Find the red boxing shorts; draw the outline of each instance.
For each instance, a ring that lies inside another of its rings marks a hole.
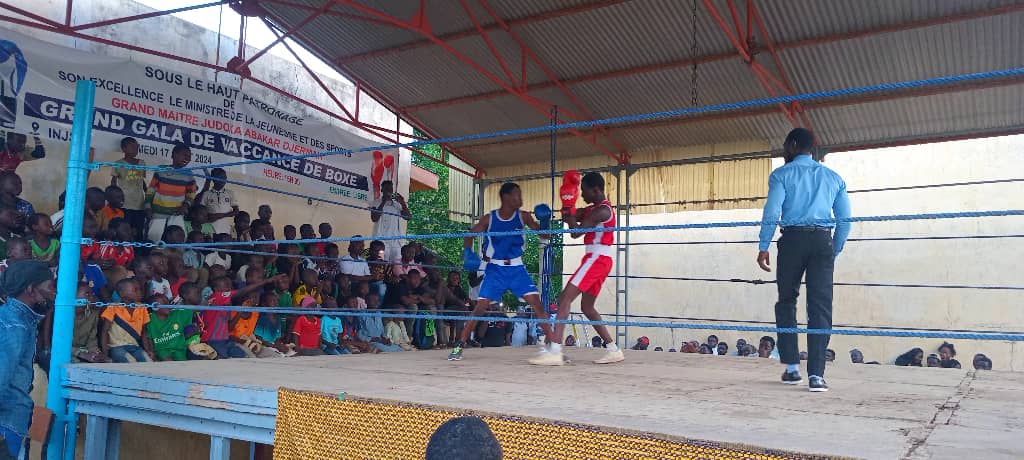
[[[600,255],[592,253],[586,253],[583,258],[580,266],[571,278],[569,283],[579,288],[581,292],[590,294],[594,296],[598,296],[603,285],[613,267],[613,262],[612,258],[606,255]]]

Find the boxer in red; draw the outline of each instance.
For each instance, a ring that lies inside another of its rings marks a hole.
[[[594,231],[585,233],[570,233],[574,239],[583,236],[586,252],[578,269],[570,279],[559,297],[557,319],[568,319],[572,303],[582,295],[581,308],[584,315],[591,321],[601,321],[602,317],[594,306],[602,286],[613,266],[612,254],[615,248],[613,231]],[[588,173],[581,178],[577,171],[567,171],[560,193],[563,204],[563,220],[570,229],[587,228],[616,228],[616,217],[612,205],[604,195],[604,178],[598,173]],[[534,365],[558,366],[564,363],[561,346],[565,323],[555,324],[553,332],[548,340],[548,350],[529,360]],[[614,341],[606,326],[594,326],[595,331],[601,336],[606,354],[593,362],[597,364],[608,364],[622,361],[625,357]],[[582,198],[590,205],[576,210],[575,205],[580,192],[582,188]]]

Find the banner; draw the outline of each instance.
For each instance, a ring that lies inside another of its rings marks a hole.
[[[97,161],[116,161],[123,157],[118,150],[122,137],[134,137],[140,144],[139,157],[149,165],[170,165],[170,150],[177,143],[187,144],[193,153],[192,166],[244,160],[272,160],[291,155],[367,147],[376,144],[321,120],[277,107],[236,88],[182,72],[50,44],[0,28],[0,127],[41,139],[44,145],[69,142],[73,114],[75,83],[80,80],[93,80],[96,85],[94,129],[92,139]],[[229,180],[257,184],[314,197],[364,204],[373,198],[383,180],[396,180],[398,164],[397,150],[388,150],[302,159],[291,159],[227,168]]]

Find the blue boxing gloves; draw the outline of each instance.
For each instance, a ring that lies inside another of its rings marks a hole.
[[[552,209],[546,204],[537,204],[534,209],[534,215],[538,222],[541,229],[544,230],[550,229],[551,222],[552,216]]]
[[[464,248],[463,253],[463,268],[468,272],[474,273],[480,270],[480,267],[482,262],[480,258],[472,249],[468,248]]]

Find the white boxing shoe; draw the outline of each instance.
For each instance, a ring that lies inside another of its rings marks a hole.
[[[602,357],[592,361],[596,364],[608,364],[620,362],[624,360],[624,354],[621,349],[613,351],[607,351]]]
[[[560,352],[555,352],[550,350],[546,350],[539,353],[534,357],[529,359],[528,362],[533,365],[546,366],[560,366],[564,364],[563,354]]]

